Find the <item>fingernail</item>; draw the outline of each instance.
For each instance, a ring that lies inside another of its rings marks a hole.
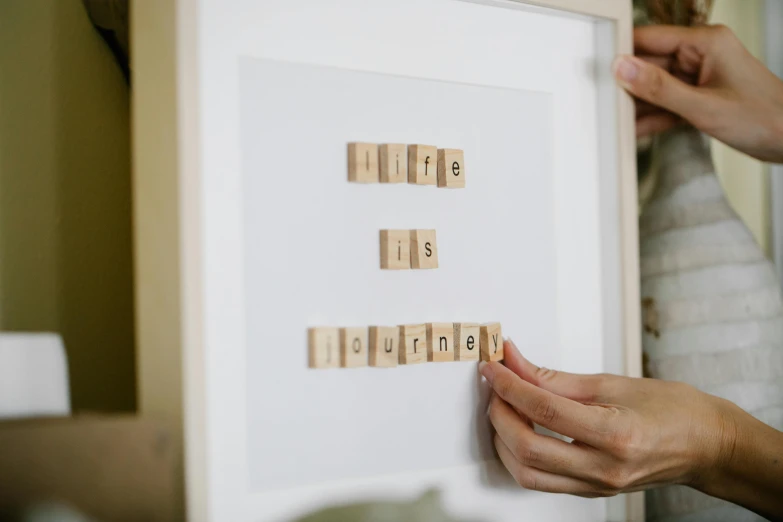
[[[479,362],[479,371],[483,377],[487,379],[491,385],[494,375],[494,371],[490,365],[484,361]]]
[[[616,59],[614,66],[614,73],[618,80],[625,83],[631,83],[638,77],[639,71],[638,65],[630,57],[622,56]]]

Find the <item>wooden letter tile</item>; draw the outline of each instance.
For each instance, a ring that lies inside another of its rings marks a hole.
[[[480,326],[480,344],[481,360],[486,361],[498,361],[503,360],[504,356],[503,341],[500,323],[489,323]]]
[[[478,361],[480,350],[480,326],[475,323],[454,323],[454,335],[455,357],[457,361]]]
[[[409,230],[380,230],[380,254],[381,268],[397,270],[402,269],[411,269],[410,243],[411,237]]]
[[[408,145],[408,182],[413,184],[426,185],[437,185],[437,149],[435,146],[421,145]]]
[[[407,148],[405,144],[384,144],[379,147],[380,153],[380,183],[405,183],[408,179],[408,171]]]
[[[378,145],[369,143],[348,143],[348,177],[350,182],[367,183],[379,183],[378,155]]]
[[[438,186],[452,188],[465,188],[465,179],[464,156],[463,151],[459,149],[438,149],[437,153],[438,157],[437,171],[438,173]]]
[[[393,327],[371,326],[369,330],[369,365],[375,367],[393,367],[398,365],[399,355],[400,331],[399,327]]]
[[[454,343],[454,327],[453,323],[429,323],[426,325],[428,352],[428,361],[433,362],[449,362],[455,360]]]
[[[347,368],[362,367],[368,365],[368,329],[363,327],[353,327],[349,328],[340,328],[340,358],[341,366]]]
[[[438,251],[436,241],[436,230],[410,230],[410,263],[412,268],[419,269],[431,269],[438,268]]]
[[[340,366],[340,337],[338,328],[318,327],[308,329],[309,357],[309,368],[335,368]]]
[[[423,323],[419,325],[404,325],[400,327],[399,364],[414,364],[427,362],[428,356],[428,351],[426,335],[426,327]]]

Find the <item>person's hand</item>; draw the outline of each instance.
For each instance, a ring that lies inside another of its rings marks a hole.
[[[504,465],[520,485],[528,489],[590,497],[608,496],[665,484],[685,484],[697,486],[708,478],[715,465],[726,458],[726,448],[732,448],[736,430],[731,404],[681,383],[607,375],[580,375],[539,368],[522,357],[512,342],[505,341],[505,365],[495,362],[480,364],[480,371],[494,390],[489,415],[495,430],[495,447]],[[571,442],[533,431],[533,423],[570,438]]]
[[[783,82],[747,51],[731,30],[723,26],[682,27],[672,26],[647,26],[634,30],[635,56],[620,56],[615,59],[613,70],[618,83],[637,98],[637,136],[645,136],[666,130],[685,120],[703,132],[739,150],[764,161],[783,162]]]

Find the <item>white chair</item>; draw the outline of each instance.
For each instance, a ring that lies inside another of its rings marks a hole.
[[[63,343],[59,335],[50,333],[0,333],[0,419],[45,416],[67,416],[71,413],[67,360]]]

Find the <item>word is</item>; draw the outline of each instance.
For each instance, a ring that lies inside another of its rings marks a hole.
[[[394,270],[409,269],[431,269],[438,268],[438,254],[435,230],[380,230],[380,256],[381,268]]]
[[[448,188],[465,188],[464,152],[459,149],[439,149],[435,146],[416,144],[409,145],[401,144],[381,144],[353,142],[348,144],[348,178],[350,182],[367,183],[407,183],[421,185],[435,185]]]
[[[500,323],[479,324],[475,323],[427,323],[391,327],[383,326],[334,328],[328,327],[315,327],[308,329],[309,368],[322,368],[391,367],[429,362],[474,361],[498,361],[504,359],[503,342]]]

